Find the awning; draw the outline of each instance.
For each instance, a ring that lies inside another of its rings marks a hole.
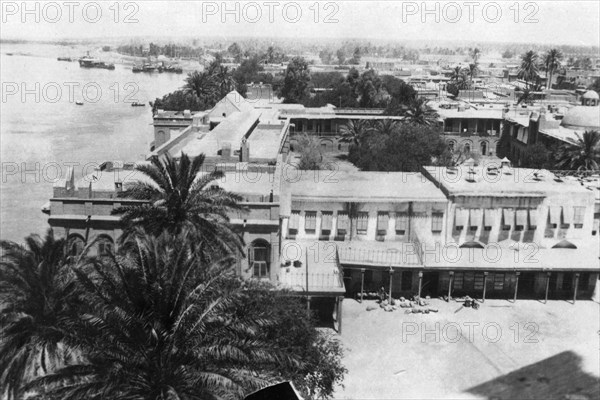
[[[518,209],[520,210],[516,210],[516,225],[519,225],[525,227],[527,226],[527,222],[528,210],[524,209]]]
[[[529,226],[530,228],[535,227],[537,227],[537,210],[535,209],[531,210],[529,210]]]
[[[573,223],[573,211],[574,213],[573,207],[570,207],[566,206],[568,207],[563,207],[563,220],[565,224],[569,224]]]
[[[551,224],[555,224],[557,225],[561,223],[561,217],[562,207],[558,206],[551,206],[553,207],[549,207],[550,215],[550,220]]]
[[[337,229],[340,230],[347,230],[348,228],[348,213],[346,212],[338,212],[337,219]]]
[[[457,208],[455,211],[455,226],[467,226],[469,218],[469,210],[467,209]]]
[[[324,212],[322,213],[321,224],[322,228],[320,229],[327,230],[332,230],[333,214],[332,212]]]
[[[289,221],[289,229],[297,230],[299,227],[299,218],[300,212],[298,211],[292,211]]]
[[[470,226],[476,226],[478,227],[482,225],[483,214],[483,210],[479,209],[473,209],[471,210],[470,211]]]
[[[389,218],[389,214],[386,212],[384,213],[378,213],[377,220],[377,230],[380,231],[387,231],[388,227]]]
[[[495,210],[491,209],[487,209],[483,212],[485,213],[484,218],[484,226],[487,227],[492,227],[494,223],[495,219]]]
[[[395,226],[396,231],[406,231],[408,228],[408,215],[405,213],[396,213],[396,217]]]
[[[515,213],[513,209],[503,209],[503,225],[507,225],[511,226],[514,224],[515,218]]]

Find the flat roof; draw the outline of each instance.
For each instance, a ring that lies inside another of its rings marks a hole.
[[[500,108],[486,108],[476,109],[470,108],[460,112],[457,108],[448,109],[440,108],[436,110],[442,118],[448,118],[463,119],[467,118],[472,119],[494,119],[503,120],[503,110]]]
[[[424,171],[448,195],[507,197],[544,197],[548,194],[569,192],[575,194],[590,194],[591,192],[583,186],[569,179],[556,180],[556,176],[551,171],[522,168],[509,168],[505,170],[489,171],[487,167],[500,167],[500,161],[472,167],[462,165],[453,170],[443,167],[430,166],[424,167]]]
[[[420,173],[402,172],[376,172],[354,171],[302,171],[290,166],[287,170],[283,167],[282,184],[290,187],[292,200],[335,201],[380,202],[393,202],[418,200],[437,201],[446,202],[445,196],[433,183]]]

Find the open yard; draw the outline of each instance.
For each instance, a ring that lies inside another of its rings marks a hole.
[[[565,301],[550,301],[547,305],[537,301],[519,300],[515,303],[504,300],[486,300],[479,309],[461,308],[462,304],[453,301],[449,303],[436,299],[430,301],[430,307],[439,309],[439,313],[421,314],[405,314],[404,308],[389,313],[380,308],[367,312],[367,306],[379,305],[374,301],[366,301],[362,304],[345,298],[343,308],[343,331],[341,339],[346,349],[345,364],[349,371],[345,380],[345,388],[336,392],[336,399],[539,399],[583,400],[600,398],[600,304],[590,301],[579,301],[574,305]]]

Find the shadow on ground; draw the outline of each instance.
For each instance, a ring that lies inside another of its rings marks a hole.
[[[492,400],[510,400],[517,399],[530,400],[536,399],[585,400],[600,399],[600,380],[596,377],[587,373],[581,369],[581,358],[573,352],[565,351],[554,356],[514,371],[508,374],[469,389],[467,392]]]

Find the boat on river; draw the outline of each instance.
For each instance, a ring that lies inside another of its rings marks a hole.
[[[78,60],[81,68],[93,68],[113,70],[115,69],[115,65],[114,64],[101,61],[89,56],[86,56],[82,57]]]

